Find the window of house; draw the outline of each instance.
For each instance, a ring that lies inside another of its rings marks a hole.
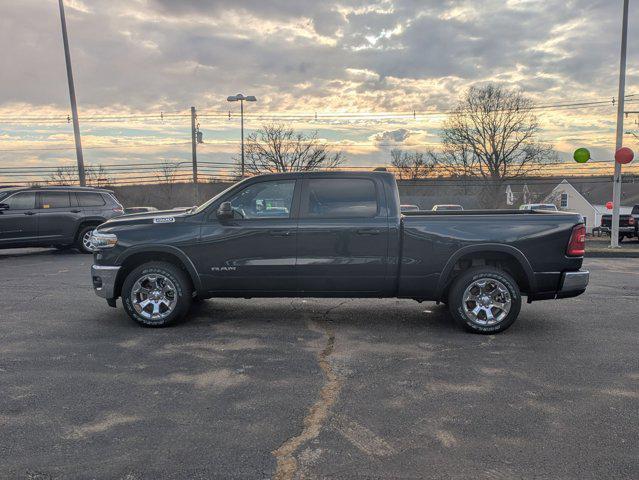
[[[560,203],[560,207],[563,208],[567,208],[568,206],[568,195],[567,193],[563,193],[561,194]]]

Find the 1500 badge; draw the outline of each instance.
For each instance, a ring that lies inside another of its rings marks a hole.
[[[173,217],[157,217],[153,219],[153,223],[173,223],[175,222],[175,218]]]

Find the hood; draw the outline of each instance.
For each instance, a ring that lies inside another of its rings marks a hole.
[[[158,211],[135,214],[124,215],[112,218],[108,220],[99,227],[103,228],[107,228],[123,226],[129,226],[149,224],[168,224],[180,222],[185,218],[192,215],[192,214],[185,211],[165,210],[167,211]]]

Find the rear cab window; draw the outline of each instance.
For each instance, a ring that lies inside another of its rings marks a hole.
[[[300,218],[325,218],[329,219],[350,218],[371,218],[376,216],[379,210],[377,189],[374,181],[370,179],[356,178],[320,178],[307,180],[303,194],[300,214]]]

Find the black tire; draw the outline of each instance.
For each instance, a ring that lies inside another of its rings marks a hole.
[[[619,234],[618,241],[618,243],[622,243],[625,237],[625,235],[621,234]]]
[[[125,279],[122,287],[121,296],[124,308],[129,317],[142,326],[151,327],[164,327],[172,324],[182,319],[187,315],[192,302],[192,292],[193,290],[190,279],[182,269],[170,263],[162,262],[151,262],[140,265],[130,272]],[[142,277],[149,275],[158,275],[158,274],[166,278],[172,282],[175,287],[174,297],[176,300],[175,308],[166,317],[158,319],[151,319],[139,313],[134,306],[131,293],[136,282]]]
[[[515,280],[505,271],[490,267],[476,267],[468,270],[459,275],[454,281],[449,291],[448,300],[449,311],[458,325],[470,332],[482,334],[491,334],[498,333],[505,330],[511,326],[518,317],[521,307],[521,296],[519,288]],[[476,321],[465,311],[463,299],[464,293],[469,286],[481,279],[496,280],[502,284],[507,289],[510,296],[510,309],[505,317],[497,323],[490,325],[482,324],[480,320]]]
[[[75,246],[81,253],[88,254],[93,254],[93,250],[86,246],[83,240],[85,236],[88,233],[92,232],[96,227],[94,224],[89,226],[85,226],[80,229],[76,238]]]

